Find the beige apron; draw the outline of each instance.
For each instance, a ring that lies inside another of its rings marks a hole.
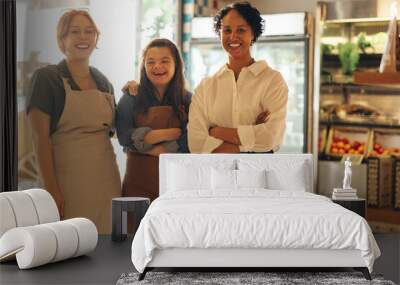
[[[109,136],[109,129],[113,122],[114,104],[113,95],[96,90],[90,90],[80,91],[72,90],[66,78],[63,78],[65,93],[65,106],[56,130],[51,137],[53,151],[55,170],[57,181],[65,201],[64,218],[85,217],[93,221],[96,225],[99,233],[106,234],[111,233],[111,198],[121,196],[121,183],[115,154]]]

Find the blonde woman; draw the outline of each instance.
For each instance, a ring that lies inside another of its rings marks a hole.
[[[32,127],[35,149],[39,168],[44,187],[54,197],[62,218],[87,217],[95,223],[100,233],[109,233],[111,228],[111,198],[121,196],[121,182],[114,151],[110,141],[110,136],[114,117],[115,105],[112,86],[106,77],[96,68],[89,66],[89,59],[96,46],[100,33],[93,19],[86,11],[74,10],[66,12],[60,19],[57,28],[57,38],[58,46],[66,58],[56,65],[50,65],[36,71],[33,76],[27,106],[28,116]]]

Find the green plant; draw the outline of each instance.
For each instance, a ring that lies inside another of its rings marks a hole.
[[[333,54],[332,53],[332,52],[334,48],[334,46],[330,44],[322,44],[321,50],[322,48],[322,54],[327,55]]]
[[[359,53],[357,45],[353,43],[345,43],[343,44],[339,44],[338,48],[339,54],[339,58],[341,65],[342,70],[345,75],[352,75],[359,61]]]
[[[368,48],[372,48],[374,51],[374,49],[370,41],[367,41],[366,37],[366,33],[365,32],[361,32],[358,36],[357,41],[358,48],[360,49],[362,53],[366,53],[366,49]]]

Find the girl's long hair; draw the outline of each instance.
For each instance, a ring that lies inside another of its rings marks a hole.
[[[148,50],[155,47],[160,48],[165,47],[170,49],[175,64],[175,72],[167,87],[163,100],[163,104],[172,106],[173,110],[178,117],[182,124],[183,123],[187,122],[187,113],[184,109],[184,96],[186,96],[185,82],[183,72],[183,62],[178,49],[174,43],[167,39],[155,39],[150,42],[144,50],[143,52],[140,70],[140,79],[137,98],[135,106],[135,111],[139,114],[146,114],[151,105],[151,96],[155,96],[158,91],[147,76],[145,68],[145,61]]]

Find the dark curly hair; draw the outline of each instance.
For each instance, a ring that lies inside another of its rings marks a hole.
[[[252,29],[254,36],[252,42],[254,43],[262,33],[264,30],[264,19],[260,16],[260,12],[248,2],[247,1],[243,2],[236,2],[224,7],[224,8],[220,9],[214,17],[213,30],[220,36],[221,24],[222,20],[231,10],[235,10],[242,16]]]

